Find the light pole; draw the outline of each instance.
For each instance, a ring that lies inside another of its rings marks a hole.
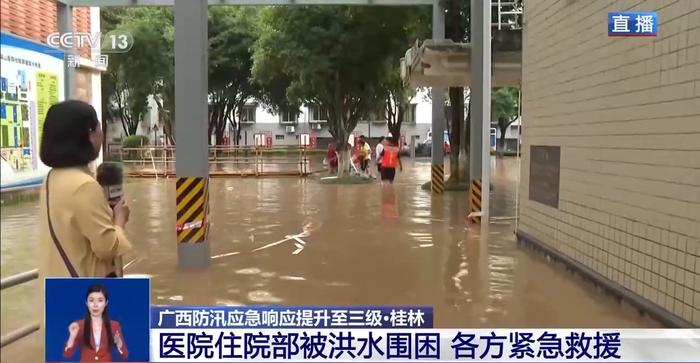
[[[157,135],[158,129],[159,129],[157,124],[154,124],[152,128],[152,129],[154,133],[154,145],[157,146],[158,144],[158,133]]]

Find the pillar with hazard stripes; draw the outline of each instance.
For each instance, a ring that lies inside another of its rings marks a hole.
[[[209,259],[209,250],[207,241],[209,225],[209,177],[179,177],[176,182],[176,222],[179,265],[183,267],[203,267],[208,265]]]
[[[473,223],[480,223],[481,219],[481,197],[482,193],[481,180],[479,179],[473,179],[470,185],[469,196],[469,206],[470,210],[468,216],[468,222]]]
[[[177,179],[176,186],[177,220],[177,238],[179,243],[200,243],[206,240],[208,225],[207,221],[208,213],[208,178],[198,177],[186,177]]]
[[[438,194],[443,194],[445,189],[444,169],[443,165],[437,164],[433,164],[431,168],[431,189],[433,193]]]
[[[178,268],[195,270],[207,268],[211,262],[210,247],[211,243],[208,239],[209,215],[208,204],[209,154],[208,141],[210,137],[208,128],[209,110],[207,95],[209,91],[208,78],[208,1],[175,1],[173,5],[174,22],[179,26],[174,36],[174,59],[175,109],[176,149],[175,168],[176,172],[175,223],[172,227],[177,247]]]

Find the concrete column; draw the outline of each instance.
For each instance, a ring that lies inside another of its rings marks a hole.
[[[208,266],[210,259],[210,248],[208,240],[208,178],[209,174],[207,129],[208,109],[208,33],[207,29],[208,11],[208,0],[174,0],[175,49],[175,107],[176,137],[176,168],[177,180],[176,195],[178,238],[178,266],[182,268],[202,268]]]
[[[64,48],[65,53],[64,62],[64,99],[68,100],[74,98],[76,94],[76,68],[70,65],[68,60],[69,56],[78,57],[73,49]],[[72,33],[73,29],[72,22],[73,24],[73,7],[65,4],[59,1],[56,2],[57,8],[57,18],[58,30],[60,34]],[[77,58],[76,58],[75,62],[77,62]]]
[[[491,107],[491,1],[471,0],[471,34],[472,42],[471,65],[472,81],[470,106],[472,111],[471,117],[470,158],[470,179],[475,180],[481,179],[481,204],[482,216],[481,221],[482,227],[488,225],[489,211],[490,167],[490,129]]]
[[[432,87],[432,120],[431,124],[432,134],[432,148],[431,153],[432,157],[431,180],[431,189],[433,193],[440,194],[444,192],[444,133],[446,125],[444,106],[445,96],[445,90],[437,87]],[[443,1],[439,0],[435,0],[433,7],[433,40],[443,40],[445,37],[445,9]]]
[[[415,160],[416,154],[416,138],[413,136],[411,136],[410,139],[410,158],[413,160]]]
[[[107,133],[105,120],[102,120],[102,106],[101,102],[102,98],[101,87],[101,71],[93,71],[91,75],[91,100],[92,104],[95,109],[98,116],[103,123],[103,132],[105,136],[102,149],[96,163],[101,164],[106,154],[107,148],[110,140],[107,137]],[[90,7],[90,31],[92,34],[96,34],[100,32],[100,7]],[[93,60],[101,54],[100,49],[91,49],[91,56]]]

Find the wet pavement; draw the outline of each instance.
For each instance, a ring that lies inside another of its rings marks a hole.
[[[442,196],[433,196],[419,187],[430,176],[429,161],[419,161],[408,166],[391,188],[375,184],[345,185],[321,185],[316,179],[284,178],[235,178],[210,180],[210,205],[212,221],[210,235],[212,260],[209,268],[202,272],[177,271],[174,210],[174,180],[136,179],[126,186],[132,212],[127,231],[137,251],[125,260],[132,262],[127,269],[127,274],[146,274],[152,277],[152,299],[155,304],[245,305],[249,304],[426,305],[435,307],[435,327],[658,327],[658,323],[642,317],[632,308],[619,303],[580,278],[536,253],[517,245],[514,234],[516,189],[518,170],[517,158],[493,161],[492,223],[484,239],[479,228],[466,226],[467,192],[449,192]],[[38,212],[37,201],[2,207],[2,277],[35,268],[37,228],[33,228]],[[40,285],[36,281],[24,286],[14,287],[2,293],[2,334],[36,319],[36,290]],[[23,350],[36,338],[28,338],[2,350],[2,358]],[[295,245],[294,234],[306,243],[302,249]],[[26,356],[19,360],[13,355],[12,362],[33,361]]]

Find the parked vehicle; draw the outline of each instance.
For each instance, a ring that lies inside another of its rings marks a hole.
[[[427,138],[416,146],[416,157],[427,157],[431,156],[432,152],[432,128],[427,133]],[[451,147],[449,139],[449,135],[446,130],[444,133],[444,140],[443,151],[446,156],[451,152]]]

